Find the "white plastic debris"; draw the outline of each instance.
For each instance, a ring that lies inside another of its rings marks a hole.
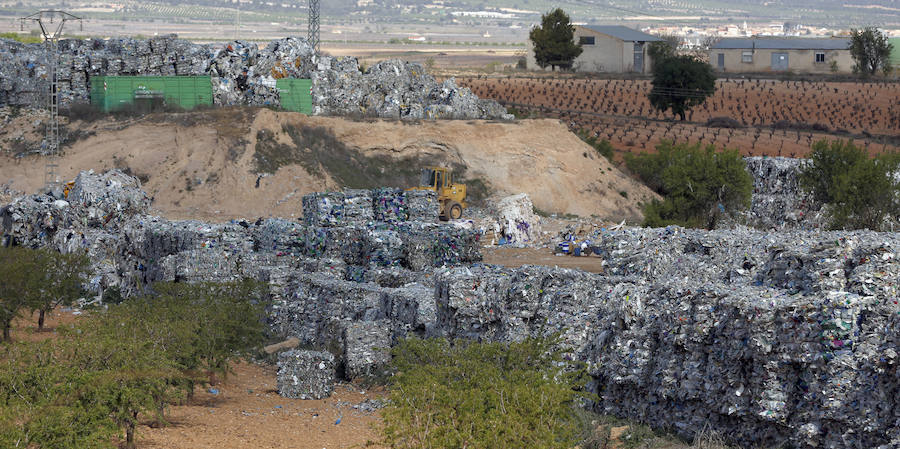
[[[532,242],[541,235],[541,218],[534,213],[534,208],[530,198],[525,192],[503,198],[496,203],[492,217],[494,221],[495,240],[501,244],[526,244]]]

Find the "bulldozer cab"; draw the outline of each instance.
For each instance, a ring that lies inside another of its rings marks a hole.
[[[422,187],[429,187],[439,192],[440,194],[440,190],[449,187],[452,183],[452,174],[445,169],[436,167],[430,167],[422,170],[420,185]]]

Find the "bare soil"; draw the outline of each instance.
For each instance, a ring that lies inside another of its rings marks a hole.
[[[352,407],[363,401],[384,396],[383,390],[365,390],[346,384],[337,384],[333,396],[322,400],[287,399],[278,395],[276,388],[276,367],[245,363],[234,366],[234,372],[224,382],[214,387],[218,394],[211,394],[209,389],[198,391],[194,399],[186,405],[172,407],[167,418],[171,423],[163,427],[153,428],[145,424],[138,429],[138,446],[144,448],[210,448],[221,449],[254,448],[300,448],[304,449],[381,447],[372,443],[380,440],[376,426],[381,422],[379,412],[363,412]]]
[[[277,217],[301,217],[303,195],[315,191],[342,189],[349,182],[380,182],[409,188],[408,177],[399,176],[403,172],[418,171],[417,164],[428,162],[462,168],[471,192],[480,186],[499,196],[528,192],[537,208],[543,211],[634,221],[641,220],[640,204],[656,197],[651,191],[616,168],[568,130],[562,122],[552,119],[505,122],[475,121],[442,121],[411,123],[387,120],[351,120],[333,117],[309,117],[298,113],[276,112],[266,109],[235,108],[186,113],[158,114],[132,119],[104,118],[90,123],[75,120],[67,127],[85,137],[66,145],[57,170],[62,180],[72,180],[80,170],[124,169],[141,178],[157,212],[170,218],[190,218],[221,221],[238,218]],[[9,153],[0,156],[0,183],[14,190],[33,193],[43,186],[46,159],[39,156],[16,157]],[[260,136],[265,136],[264,144],[284,152],[285,162],[270,173],[259,173],[256,158]],[[0,132],[0,141],[23,130],[5,126]],[[288,131],[294,129],[303,140],[299,146]],[[337,150],[343,151],[344,162],[333,157]],[[373,164],[379,164],[373,175]]]
[[[170,406],[166,413],[167,425],[159,427],[153,417],[147,417],[137,430],[137,444],[139,448],[205,448],[224,449],[255,448],[299,448],[303,449],[340,448],[380,448],[378,428],[381,419],[378,411],[370,412],[361,411],[353,407],[368,399],[385,398],[384,388],[366,389],[350,384],[337,384],[331,397],[321,400],[304,400],[283,398],[277,394],[276,370],[274,366],[239,361],[234,367],[234,372],[213,387],[197,388],[193,399],[187,404]],[[58,337],[57,328],[72,324],[88,313],[66,308],[58,308],[48,314],[44,331],[37,331],[37,314],[14,320],[11,336],[14,341],[36,341]],[[216,394],[209,392],[214,387]]]
[[[603,273],[602,259],[596,255],[578,257],[553,253],[551,248],[520,248],[486,247],[482,251],[485,263],[500,265],[513,268],[525,265],[540,265],[576,269],[596,273]]]

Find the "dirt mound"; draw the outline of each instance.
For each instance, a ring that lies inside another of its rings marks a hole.
[[[654,197],[648,189],[626,176],[555,120],[528,120],[516,122],[446,121],[411,123],[383,120],[356,121],[332,117],[313,117],[264,109],[233,108],[187,113],[157,114],[135,119],[105,119],[89,123],[75,121],[68,126],[84,137],[66,146],[58,170],[62,179],[73,179],[79,170],[119,168],[138,176],[154,199],[153,207],[168,217],[225,220],[238,217],[301,216],[301,198],[305,193],[349,187],[361,188],[389,185],[405,187],[415,184],[420,166],[434,164],[451,165],[475,198],[489,194],[528,193],[540,211],[636,220],[640,218],[640,203]],[[19,191],[32,192],[42,187],[46,160],[37,156],[18,157],[0,156],[0,181]]]

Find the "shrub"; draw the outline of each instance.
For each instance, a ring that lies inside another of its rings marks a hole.
[[[591,146],[602,156],[611,161],[612,161],[614,156],[613,152],[614,150],[610,142],[605,139],[600,139],[590,134],[589,130],[581,129],[575,134],[580,138]]]
[[[445,339],[420,340],[409,338],[393,349],[393,363],[397,372],[390,387],[391,401],[383,411],[385,443],[393,447],[409,448],[430,447],[521,448],[570,448],[579,442],[580,420],[577,410],[582,393],[576,390],[587,380],[583,370],[564,372],[560,367],[561,358],[559,353],[551,349],[554,341],[529,339],[520,343],[484,343],[457,341],[452,345]]]
[[[11,32],[6,32],[4,33],[0,33],[0,39],[8,39],[27,44],[42,43],[42,39],[40,37],[21,35],[17,33]]]
[[[84,122],[91,123],[106,118],[109,114],[105,113],[99,108],[88,103],[74,103],[59,111],[60,115],[67,117],[71,120],[79,120]]]
[[[704,148],[699,145],[679,144],[663,141],[656,147],[657,153],[627,154],[625,160],[628,168],[653,190],[665,197],[662,201],[656,200],[644,206],[645,226],[657,227],[673,224],[688,227],[701,227],[712,229],[721,216],[745,208],[749,205],[753,184],[752,178],[746,170],[746,165],[738,152],[726,149],[719,152],[711,145]]]
[[[864,228],[877,230],[883,228],[886,220],[895,219],[900,215],[900,204],[897,199],[900,185],[895,175],[900,167],[900,153],[886,153],[874,158],[869,158],[864,149],[857,147],[850,141],[835,140],[830,143],[823,140],[814,142],[808,164],[801,170],[800,181],[802,188],[810,193],[817,202],[828,204],[831,217],[830,226],[835,229],[857,229]]]
[[[745,125],[735,119],[728,117],[713,117],[708,119],[705,126],[710,127],[718,128],[739,129],[745,128]]]

